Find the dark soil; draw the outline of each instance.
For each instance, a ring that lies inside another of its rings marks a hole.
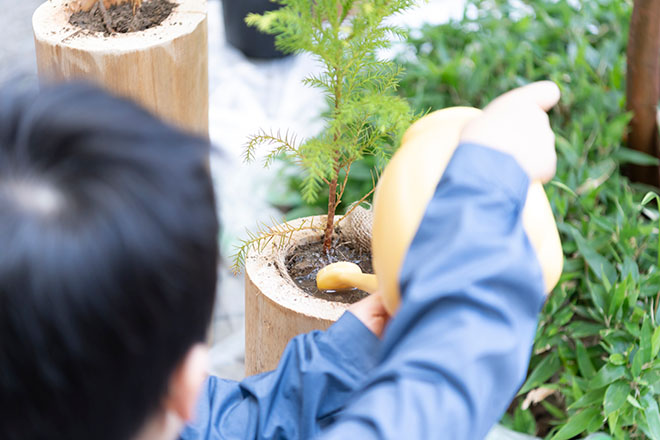
[[[112,6],[106,10],[100,8],[98,3],[89,11],[80,11],[71,15],[69,23],[73,25],[92,32],[103,32],[107,35],[118,33],[125,33],[142,31],[161,24],[170,15],[176,4],[166,0],[145,0],[137,10],[134,17],[132,2],[128,0],[124,3]]]
[[[358,264],[364,273],[373,273],[370,253],[357,250],[348,242],[336,240],[330,252],[326,255],[321,241],[309,243],[298,247],[292,250],[286,259],[286,267],[291,277],[302,290],[315,297],[331,301],[346,303],[355,303],[369,294],[357,289],[341,291],[319,291],[316,286],[316,275],[319,270],[329,264],[341,261],[346,261]]]

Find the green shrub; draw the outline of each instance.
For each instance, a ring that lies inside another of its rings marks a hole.
[[[657,160],[622,147],[629,115],[625,113],[625,54],[632,3],[624,0],[570,1],[566,0],[508,1],[502,0],[469,1],[464,19],[412,33],[409,49],[399,57],[407,72],[401,83],[401,91],[419,111],[457,105],[483,106],[502,92],[534,80],[553,79],[562,89],[561,104],[549,114],[557,135],[558,169],[555,180],[546,187],[562,238],[565,260],[562,278],[543,309],[533,351],[529,376],[503,423],[520,431],[556,439],[566,439],[598,431],[610,433],[601,438],[632,439],[643,438],[660,439],[660,415],[657,404],[660,393],[660,330],[657,310],[660,297],[660,272],[658,268],[658,211],[643,187],[631,185],[621,173],[621,166],[629,162],[649,164]],[[549,398],[524,410],[522,403],[528,392],[541,387],[556,391]]]

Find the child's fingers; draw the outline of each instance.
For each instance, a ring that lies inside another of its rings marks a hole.
[[[524,106],[525,104],[532,103],[539,106],[543,111],[547,111],[557,104],[560,98],[561,94],[559,87],[553,81],[539,81],[510,91],[495,99],[492,103],[488,105],[487,109],[503,106]]]

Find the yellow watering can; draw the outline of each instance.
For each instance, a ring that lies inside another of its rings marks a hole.
[[[400,303],[399,276],[406,254],[421,223],[424,213],[447,166],[458,144],[461,131],[466,124],[482,112],[476,108],[455,107],[434,112],[420,119],[409,128],[404,135],[400,149],[395,154],[381,176],[374,197],[374,214],[372,238],[372,260],[376,275],[364,274],[356,264],[344,262],[334,263],[320,270],[317,275],[317,287],[322,290],[340,290],[356,287],[370,293],[380,292],[386,310],[391,314],[395,313]],[[548,199],[540,182],[531,182],[523,212],[523,225],[543,271],[546,291],[550,292],[559,280],[563,264],[563,257],[560,239]]]

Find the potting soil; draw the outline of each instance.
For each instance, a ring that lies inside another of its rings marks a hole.
[[[145,0],[137,10],[134,17],[132,2],[128,0],[126,2],[118,5],[114,5],[107,9],[107,16],[109,20],[110,29],[109,31],[104,20],[103,14],[99,7],[95,6],[89,11],[79,11],[71,15],[69,22],[71,24],[92,32],[102,32],[107,34],[135,32],[142,31],[161,24],[170,15],[176,4],[167,0]]]
[[[327,265],[335,262],[344,261],[352,262],[358,265],[364,273],[373,273],[370,253],[358,249],[348,242],[336,239],[330,252],[326,254],[323,248],[322,241],[314,242],[296,247],[286,257],[286,267],[291,277],[300,288],[310,295],[330,301],[346,303],[353,303],[369,295],[365,292],[356,289],[341,291],[319,291],[316,286],[316,275],[318,271]]]

